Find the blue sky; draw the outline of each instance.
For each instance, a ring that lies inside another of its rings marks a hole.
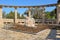
[[[0,5],[9,5],[22,6],[31,6],[36,5],[34,6],[39,5],[50,4],[57,3],[57,0],[0,0]],[[7,8],[3,7],[3,11],[6,11],[4,12],[9,13],[10,11],[14,11],[14,8]],[[20,14],[21,12],[21,14],[27,10],[27,8],[19,8],[17,9]],[[45,11],[50,11],[54,9],[56,7],[49,7],[48,9],[47,7]]]

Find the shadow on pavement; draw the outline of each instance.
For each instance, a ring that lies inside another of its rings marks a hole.
[[[60,40],[60,38],[55,37],[57,36],[57,30],[55,29],[51,29],[50,33],[49,34],[46,39],[47,40]]]

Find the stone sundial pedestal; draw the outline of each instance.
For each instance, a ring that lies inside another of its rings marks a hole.
[[[34,18],[28,17],[26,17],[25,25],[29,27],[37,27],[35,26],[35,22]]]

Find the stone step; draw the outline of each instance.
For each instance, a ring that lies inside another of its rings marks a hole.
[[[55,40],[53,39],[45,39],[48,40]]]
[[[56,33],[57,35],[60,34],[60,33]]]
[[[60,30],[57,30],[56,37],[56,38],[60,38]]]
[[[60,33],[60,30],[57,30],[57,33]]]
[[[57,35],[56,38],[60,38],[60,35]]]

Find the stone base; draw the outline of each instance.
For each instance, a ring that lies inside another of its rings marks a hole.
[[[27,24],[26,26],[31,27],[37,27],[35,25],[31,25]]]

